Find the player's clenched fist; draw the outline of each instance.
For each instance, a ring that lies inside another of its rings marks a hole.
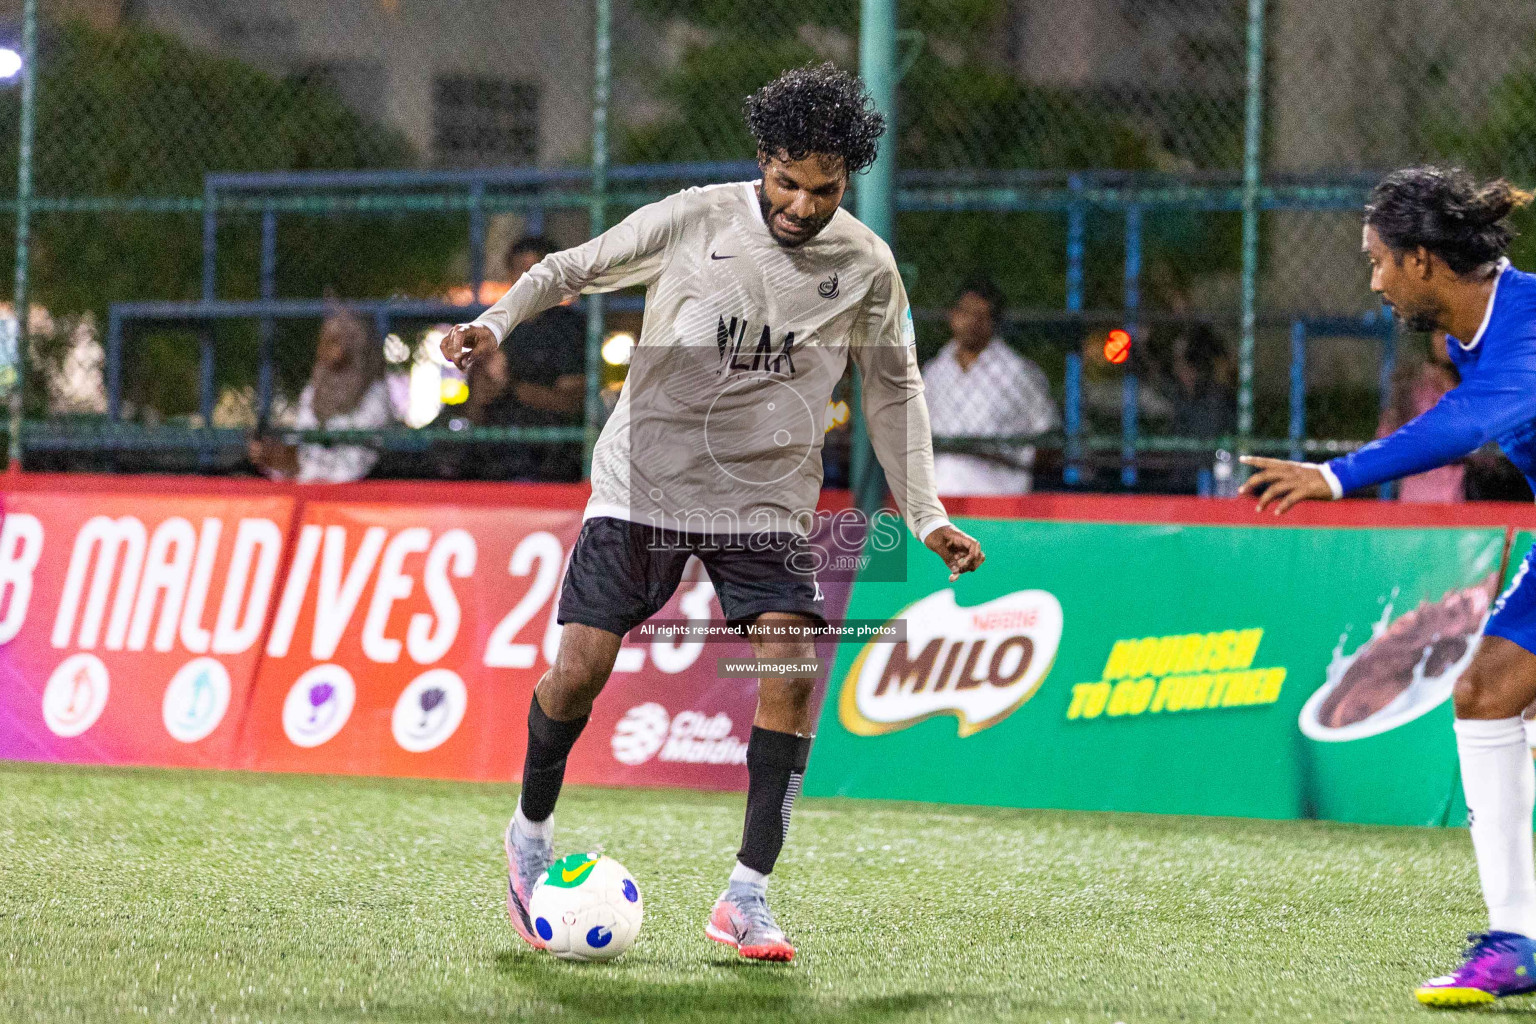
[[[961,573],[975,571],[986,559],[977,540],[953,526],[944,526],[931,531],[924,543],[942,558],[951,571],[950,582],[956,581]]]
[[[461,371],[467,371],[472,364],[484,358],[497,349],[498,344],[492,331],[488,327],[471,324],[461,324],[453,327],[442,339],[441,350],[444,357]]]

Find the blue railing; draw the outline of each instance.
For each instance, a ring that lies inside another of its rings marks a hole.
[[[269,412],[274,389],[273,339],[277,319],[318,317],[339,306],[371,318],[382,336],[402,319],[454,322],[474,317],[483,306],[400,299],[338,302],[275,298],[279,212],[385,212],[407,207],[466,211],[472,285],[478,297],[485,273],[486,214],[517,208],[526,214],[530,230],[541,231],[544,209],[584,204],[593,179],[590,168],[505,168],[478,170],[269,172],[208,175],[203,198],[202,300],[190,302],[124,302],[110,306],[107,343],[108,416],[113,423],[121,421],[124,333],[132,323],[156,322],[209,326],[218,320],[255,319],[259,325],[257,403],[260,416]],[[1123,326],[1138,343],[1147,329],[1141,307],[1145,218],[1151,210],[1241,211],[1242,188],[1234,175],[1164,175],[1117,172],[978,171],[906,171],[898,176],[897,208],[901,211],[1056,212],[1066,216],[1066,290],[1063,315],[1032,311],[1012,318],[1019,323],[1076,322]],[[1264,326],[1290,328],[1289,437],[1291,454],[1301,455],[1305,439],[1306,349],[1309,336],[1323,333],[1374,336],[1383,340],[1382,392],[1385,396],[1395,356],[1390,318],[1374,312],[1357,317],[1261,316]],[[261,215],[259,300],[219,300],[216,295],[219,222],[224,213]],[[683,185],[753,177],[757,165],[745,161],[611,167],[607,197],[642,202]],[[1091,315],[1084,310],[1084,281],[1088,255],[1087,218],[1090,212],[1118,214],[1123,220],[1122,309]],[[1275,180],[1260,190],[1263,210],[1357,210],[1374,178]],[[1065,482],[1078,483],[1083,452],[1082,365],[1079,353],[1066,354],[1064,388]],[[1134,371],[1125,373],[1122,386],[1121,481],[1128,488],[1138,483],[1137,453],[1143,445],[1137,417],[1140,382]],[[216,395],[213,334],[200,331],[199,407],[205,424],[210,423]],[[640,300],[609,300],[609,309],[638,309]],[[614,191],[635,185],[633,194]]]

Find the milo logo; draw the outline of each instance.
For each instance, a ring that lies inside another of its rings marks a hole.
[[[958,736],[966,737],[1003,721],[1035,693],[1048,673],[1059,649],[1064,616],[1056,596],[1041,590],[1018,591],[970,608],[956,605],[953,590],[944,589],[909,606],[893,618],[907,620],[907,639],[901,643],[867,643],[855,660],[842,687],[838,714],[844,727],[857,735],[872,736],[903,729],[936,715],[949,714],[958,719]]]

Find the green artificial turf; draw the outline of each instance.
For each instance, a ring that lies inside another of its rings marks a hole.
[[[557,844],[563,852],[599,844],[636,874],[646,898],[646,922],[638,945],[614,965],[571,965],[524,948],[506,921],[500,834],[514,802],[512,789],[487,785],[0,764],[0,1019],[7,1021],[791,1021],[1338,1021],[1465,1019],[1416,1007],[1411,985],[1452,965],[1463,935],[1484,921],[1466,832],[1124,815],[1016,811],[853,801],[803,800],[770,894],[781,922],[801,950],[793,965],[746,964],[702,937],[702,924],[731,864],[740,833],[741,796],[569,788],[561,803]],[[1536,1000],[1498,1005],[1524,1015]]]

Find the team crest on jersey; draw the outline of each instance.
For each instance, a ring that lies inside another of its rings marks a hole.
[[[838,274],[834,272],[829,278],[821,282],[818,286],[818,294],[825,299],[831,299],[836,297],[839,293],[839,281]]]

